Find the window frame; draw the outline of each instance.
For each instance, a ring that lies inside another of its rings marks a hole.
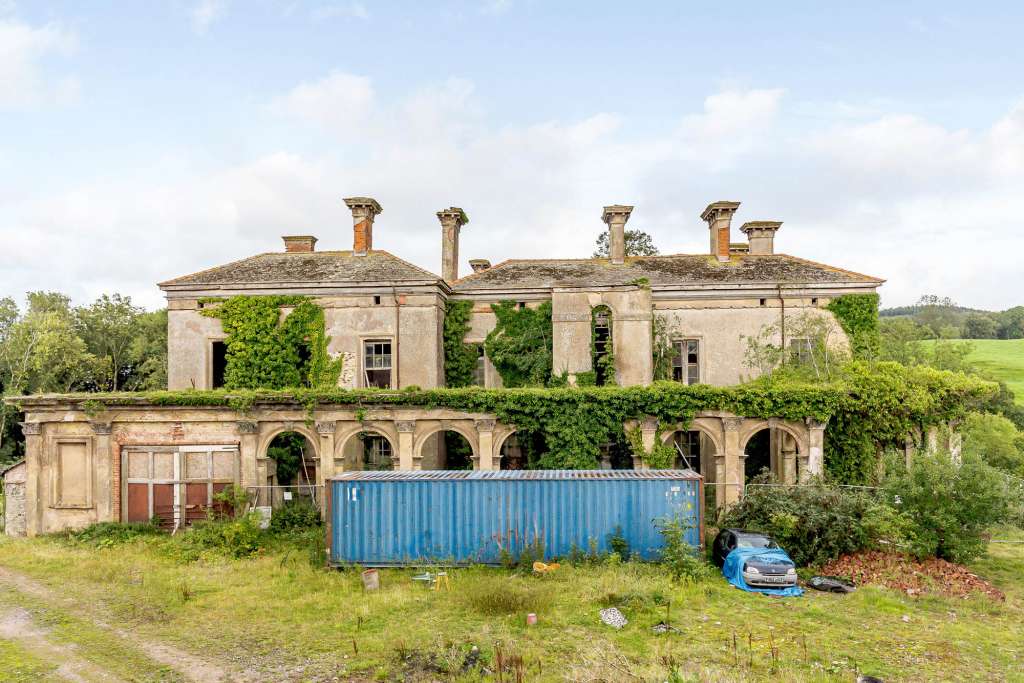
[[[788,361],[793,364],[798,365],[807,365],[812,363],[814,359],[814,350],[812,338],[807,337],[791,337],[788,341]]]
[[[703,341],[701,337],[695,336],[682,336],[672,340],[671,344],[673,349],[672,360],[672,381],[678,382],[688,386],[702,383],[704,375],[703,366]],[[696,346],[696,362],[691,364],[688,360],[682,363],[683,356],[688,354],[684,345],[692,341]],[[696,381],[690,381],[688,369],[691,367],[696,368]],[[677,367],[681,369],[679,378],[676,378],[676,371]],[[681,360],[681,365],[676,365],[677,357]],[[676,354],[677,348],[679,352]]]
[[[362,388],[375,388],[369,382],[369,377],[367,373],[372,370],[377,371],[386,369],[389,373],[389,381],[387,387],[379,387],[377,388],[395,389],[395,367],[396,365],[394,337],[383,337],[373,336],[360,339],[360,366],[361,370],[359,383]],[[367,367],[367,345],[372,344],[385,344],[389,344],[389,353],[390,363],[387,368],[379,367],[375,367],[371,368]]]

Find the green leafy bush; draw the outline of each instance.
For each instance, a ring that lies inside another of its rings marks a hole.
[[[859,490],[829,486],[818,480],[806,486],[749,486],[743,499],[724,514],[719,526],[762,532],[771,536],[788,552],[796,564],[803,566],[817,564],[865,549],[898,545],[903,543],[910,532],[910,520],[873,494]],[[752,484],[773,484],[770,476],[761,475]]]
[[[703,579],[711,575],[712,569],[696,548],[690,545],[686,539],[686,532],[690,529],[683,520],[674,517],[658,519],[656,524],[664,543],[660,553],[660,561],[666,568],[674,581]]]
[[[899,457],[888,460],[884,491],[895,507],[907,518],[913,521],[913,532],[908,540],[910,552],[919,557],[933,556],[959,563],[965,563],[984,554],[987,542],[983,535],[994,525],[1009,520],[1012,499],[1007,476],[974,456],[966,455],[960,465],[955,464],[947,453],[916,456],[909,467]]]
[[[963,440],[963,453],[976,457],[996,468],[1020,476],[1024,476],[1024,436],[1010,420],[1000,415],[973,413],[967,417],[962,428]]]
[[[275,533],[280,533],[298,531],[320,527],[322,523],[319,508],[308,501],[294,499],[272,513],[269,530]]]
[[[98,548],[103,548],[132,542],[138,539],[163,535],[161,529],[153,523],[129,523],[103,522],[88,526],[79,530],[65,532],[65,536],[70,542]]]
[[[258,552],[261,546],[262,531],[259,527],[259,519],[257,513],[251,513],[232,520],[209,520],[197,522],[180,537],[180,541],[183,556],[187,559],[196,559],[203,554],[209,552],[236,558],[248,557]]]

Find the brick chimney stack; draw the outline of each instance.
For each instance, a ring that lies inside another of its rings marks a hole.
[[[622,205],[613,205],[604,207],[602,219],[609,227],[609,257],[612,264],[620,265],[624,263],[625,257],[625,244],[624,227],[628,220],[634,207]]]
[[[317,240],[315,236],[282,236],[286,253],[310,253],[314,252]]]
[[[376,216],[382,212],[382,208],[376,200],[366,197],[353,197],[343,199],[353,215],[353,228],[354,232],[353,245],[353,255],[358,256],[366,256],[372,249],[373,223]]]
[[[773,243],[775,234],[783,223],[774,221],[752,221],[744,223],[739,230],[747,235],[749,246],[749,253],[753,255],[770,255],[774,253]]]
[[[701,219],[708,223],[710,235],[710,253],[722,262],[729,260],[729,245],[731,237],[731,218],[741,204],[739,202],[723,201],[710,203],[701,215]]]
[[[441,224],[442,234],[442,279],[448,282],[452,282],[458,279],[459,257],[459,240],[461,227],[467,223],[468,219],[464,211],[458,207],[451,207],[437,212],[437,216]]]

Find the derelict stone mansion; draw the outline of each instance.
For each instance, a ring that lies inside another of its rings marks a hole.
[[[285,236],[283,248],[160,283],[168,302],[168,378],[170,390],[215,388],[223,385],[226,363],[225,334],[218,319],[201,314],[207,300],[242,295],[305,295],[323,309],[330,356],[341,361],[340,387],[433,388],[445,386],[443,332],[448,300],[473,302],[467,343],[480,346],[475,381],[486,388],[501,388],[501,376],[483,352],[483,341],[497,323],[490,304],[512,300],[520,308],[552,303],[553,371],[573,384],[578,376],[597,371],[592,326],[614,363],[614,380],[622,386],[647,385],[653,380],[652,329],[656,315],[680,333],[673,336],[672,378],[682,383],[736,384],[751,370],[744,368],[745,338],[794,316],[818,316],[832,326],[839,345],[847,341],[826,305],[837,296],[875,292],[882,280],[776,252],[775,241],[781,222],[752,220],[739,227],[747,242],[734,242],[732,221],[739,202],[713,202],[701,214],[710,238],[707,253],[639,257],[626,255],[624,231],[633,206],[608,205],[600,215],[609,232],[609,258],[470,260],[473,272],[460,277],[459,241],[467,216],[456,207],[438,211],[443,249],[440,277],[375,247],[375,227],[383,208],[371,197],[346,198],[353,222],[351,250],[317,250],[314,236]],[[158,513],[182,524],[203,514],[217,491],[233,483],[256,489],[275,482],[275,464],[266,453],[275,436],[287,431],[303,434],[310,447],[311,479],[321,483],[339,471],[386,465],[401,469],[445,469],[447,456],[441,435],[451,431],[464,437],[477,470],[520,466],[515,425],[503,424],[493,415],[424,408],[319,406],[311,422],[302,406],[287,402],[257,402],[244,414],[225,408],[158,406],[137,396],[94,414],[79,396],[20,397],[25,416],[26,460],[15,471],[24,489],[24,531],[31,535],[107,520],[146,520]],[[714,484],[720,505],[736,500],[742,488],[748,444],[763,437],[768,467],[786,482],[822,470],[824,425],[811,420],[758,419],[707,411],[685,426],[642,421],[638,425],[647,449],[658,437],[678,443],[681,458]],[[798,351],[802,339],[779,339],[780,346]]]

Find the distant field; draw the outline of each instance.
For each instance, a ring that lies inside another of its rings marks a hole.
[[[1024,339],[1017,340],[964,340],[972,342],[974,349],[968,359],[979,367],[990,371],[997,377],[1003,380],[1014,392],[1018,402],[1024,404]]]

